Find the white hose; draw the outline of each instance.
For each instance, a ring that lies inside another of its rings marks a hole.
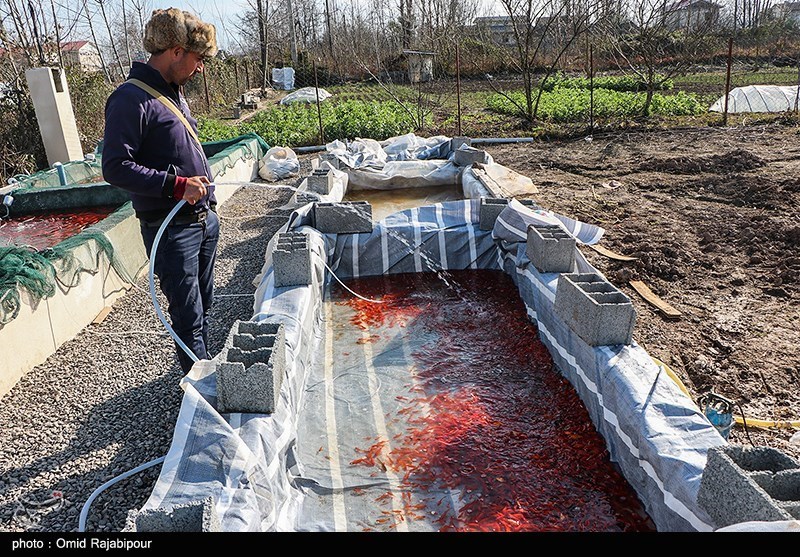
[[[176,334],[164,316],[157,299],[155,287],[154,269],[158,245],[164,231],[175,215],[187,201],[181,199],[170,212],[159,227],[151,249],[149,271],[149,279],[151,299],[159,318],[166,328],[170,335],[175,341],[189,356],[196,363],[199,359]],[[84,504],[79,517],[79,531],[84,532],[86,519],[92,502],[100,493],[110,486],[138,472],[153,466],[165,460],[165,455],[119,475],[104,483],[93,492]]]
[[[155,237],[151,250],[149,273],[150,294],[154,306],[159,318],[171,336],[175,341],[195,363],[200,360],[177,335],[172,328],[164,316],[157,299],[155,288],[154,271],[157,249],[161,237],[164,231],[180,208],[187,202],[184,200],[180,200],[166,217],[159,228]]]
[[[78,528],[79,532],[84,532],[89,508],[94,499],[104,490],[114,484],[132,475],[157,464],[164,461],[166,457],[164,456],[150,461],[113,478],[96,489],[87,500],[82,509],[79,518],[79,524]]]

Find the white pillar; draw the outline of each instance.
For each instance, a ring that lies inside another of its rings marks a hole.
[[[56,162],[64,163],[83,159],[83,151],[79,137],[74,113],[68,89],[65,72],[60,68],[41,67],[26,70],[26,76],[46,154],[50,165]]]

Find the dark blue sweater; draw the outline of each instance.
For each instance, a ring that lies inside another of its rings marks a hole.
[[[119,86],[108,98],[105,110],[105,131],[101,157],[103,177],[107,182],[128,192],[137,216],[147,220],[165,217],[177,202],[172,198],[175,176],[191,177],[204,175],[212,180],[209,164],[202,150],[176,115],[147,92],[128,82]],[[176,85],[167,83],[158,70],[144,63],[134,62],[129,77],[141,80],[163,94],[178,107],[196,132],[198,123],[191,115],[188,105]],[[217,204],[212,187],[210,193],[194,206],[187,204],[179,211],[181,215],[203,210]]]

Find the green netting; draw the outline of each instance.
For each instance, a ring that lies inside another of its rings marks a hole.
[[[240,160],[259,159],[264,156],[270,147],[261,137],[254,133],[250,133],[234,138],[212,142],[202,143],[203,149],[208,159],[214,176],[218,176],[224,173],[226,169],[231,168]]]
[[[134,283],[141,269],[131,270],[125,264],[115,253],[113,245],[106,236],[102,227],[90,227],[50,248],[39,251],[29,246],[14,246],[0,247],[0,325],[4,325],[16,318],[20,309],[20,292],[23,288],[35,302],[51,297],[56,294],[56,285],[60,284],[64,289],[70,289],[78,285],[84,272],[93,275],[99,271],[102,261],[101,254],[105,254],[112,267],[123,280],[130,284]],[[106,217],[106,227],[125,218],[132,210],[128,204]]]
[[[72,185],[103,182],[101,163],[99,156],[93,161],[75,161],[64,163],[63,168],[65,172],[67,185]],[[14,177],[18,183],[17,185],[20,190],[25,190],[35,188],[41,188],[58,187],[62,185],[57,170],[53,168],[45,169],[29,175],[18,175]]]

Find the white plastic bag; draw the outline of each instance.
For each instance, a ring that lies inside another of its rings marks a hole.
[[[261,178],[268,181],[275,181],[290,177],[299,174],[300,164],[296,154],[291,148],[285,147],[271,147],[259,162],[259,169],[258,173]]]

